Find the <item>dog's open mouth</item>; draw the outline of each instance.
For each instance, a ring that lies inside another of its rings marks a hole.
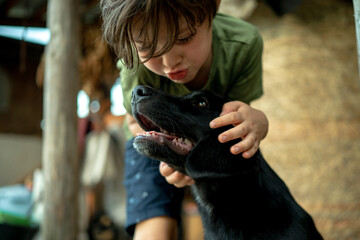
[[[178,154],[182,155],[186,155],[191,151],[194,146],[194,143],[190,140],[186,138],[178,136],[174,133],[170,133],[166,130],[158,126],[150,120],[144,116],[140,114],[137,115],[138,120],[140,120],[142,127],[146,132],[136,134],[140,137],[144,137],[150,140],[158,142],[160,144],[168,146],[169,148]]]

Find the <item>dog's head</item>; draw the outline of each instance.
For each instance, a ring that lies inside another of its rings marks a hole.
[[[132,104],[133,115],[139,124],[146,132],[138,134],[134,142],[135,149],[142,154],[155,159],[165,162],[179,171],[188,175],[194,179],[205,178],[224,177],[236,173],[249,171],[249,168],[253,168],[252,163],[248,160],[239,160],[240,156],[236,156],[230,153],[230,147],[236,142],[232,141],[223,144],[218,141],[218,135],[222,132],[231,127],[231,126],[215,129],[210,129],[209,122],[220,115],[225,99],[209,91],[199,91],[180,97],[169,95],[146,86],[139,86],[133,89]]]

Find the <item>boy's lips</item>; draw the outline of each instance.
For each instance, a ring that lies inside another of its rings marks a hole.
[[[188,70],[186,69],[182,69],[184,70],[175,71],[167,73],[167,75],[170,79],[175,80],[180,80],[186,77],[186,76],[188,72]]]

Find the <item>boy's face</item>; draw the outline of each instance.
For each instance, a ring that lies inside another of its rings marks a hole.
[[[175,82],[188,85],[190,87],[201,88],[206,82],[210,69],[212,57],[211,47],[212,43],[212,28],[206,20],[202,25],[196,27],[196,34],[191,37],[191,33],[185,21],[186,20],[181,20],[179,38],[175,45],[166,53],[158,57],[151,58],[146,62],[144,64],[148,69],[157,74],[166,77]],[[166,29],[163,20],[160,25],[157,50],[159,50],[165,45],[167,38]],[[147,53],[146,49],[142,49],[143,43],[142,39],[135,39],[135,44],[141,61],[144,61]],[[136,30],[134,36],[138,36]]]

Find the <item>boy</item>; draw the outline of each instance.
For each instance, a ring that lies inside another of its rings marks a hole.
[[[143,131],[131,115],[131,90],[138,85],[148,85],[174,95],[182,95],[195,90],[207,89],[232,100],[224,105],[222,114],[209,124],[213,128],[233,124],[233,128],[219,135],[219,142],[225,142],[235,138],[240,141],[229,150],[234,154],[240,154],[249,159],[258,149],[260,141],[267,135],[268,123],[266,116],[260,111],[250,107],[249,103],[262,95],[262,67],[261,63],[262,47],[262,39],[255,28],[241,20],[216,13],[221,0],[102,0],[100,4],[103,18],[103,33],[105,40],[114,48],[120,60],[118,64],[124,96],[124,105],[128,112],[126,116],[127,123],[126,128],[128,139],[125,156],[125,185],[127,189],[127,229],[130,234],[134,234],[134,239],[176,239],[180,209],[183,192],[180,188],[193,183],[192,179],[175,171],[164,163],[160,163],[160,173],[155,161],[140,155],[132,148],[132,139],[136,134]]]

